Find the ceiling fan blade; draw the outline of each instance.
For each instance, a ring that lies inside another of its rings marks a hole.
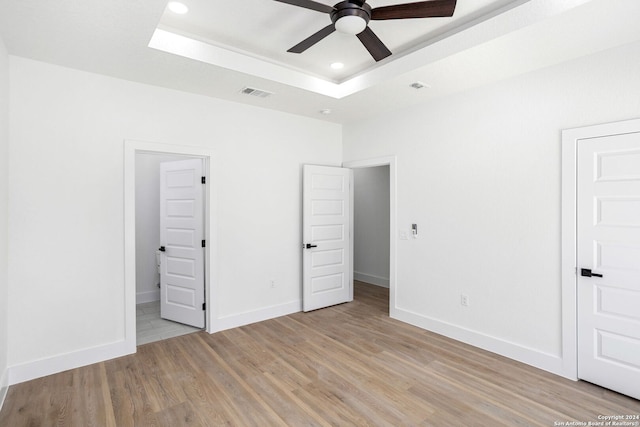
[[[361,33],[357,34],[357,36],[364,46],[369,52],[375,60],[375,61],[379,61],[391,55],[391,52],[375,34],[368,26]]]
[[[289,49],[288,52],[295,53],[301,53],[303,52],[323,39],[335,31],[335,26],[332,24],[330,24],[296,45]]]
[[[456,5],[456,0],[430,0],[419,2],[402,4],[380,7],[372,9],[371,16],[371,20],[403,19],[412,18],[447,17],[453,16]]]
[[[317,11],[326,13],[330,13],[335,9],[331,6],[330,6],[310,0],[274,0],[276,1],[296,6]]]

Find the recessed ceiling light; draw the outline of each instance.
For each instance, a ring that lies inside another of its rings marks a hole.
[[[168,6],[169,10],[177,14],[186,14],[189,10],[187,6],[182,3],[176,1],[172,1],[168,3]]]
[[[319,111],[321,113],[319,114],[328,115],[332,113],[331,109],[325,108],[327,109],[323,109]]]
[[[344,64],[340,62],[335,62],[330,65],[330,66],[332,69],[337,70],[342,69],[344,66]]]

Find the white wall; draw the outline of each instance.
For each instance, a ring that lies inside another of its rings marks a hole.
[[[156,251],[160,245],[160,181],[159,174],[161,162],[183,159],[184,157],[157,154],[139,153],[135,158],[136,205],[136,304],[160,300],[160,290],[157,285],[160,280],[160,276],[157,272]]]
[[[561,129],[640,117],[640,44],[636,43],[400,111],[344,126],[344,161],[396,154],[397,158],[398,225],[407,233],[412,222],[420,223],[420,237],[416,240],[398,241],[396,304],[391,311],[396,317],[559,373],[561,364],[561,313],[560,204]],[[469,307],[461,307],[460,293],[469,295]]]
[[[389,166],[368,167],[353,169],[354,179],[354,279],[363,281],[385,287],[389,287],[389,223],[390,219],[389,202],[390,191],[389,184]]]
[[[0,38],[0,407],[2,406],[8,381],[7,368],[8,344],[8,240],[8,178],[9,124],[9,58],[2,38]]]
[[[133,83],[14,57],[9,58],[12,95],[10,153],[10,197],[9,324],[9,366],[24,373],[30,363],[122,341],[124,332],[123,207],[123,143],[125,139],[204,147],[214,151],[217,182],[215,224],[217,240],[216,302],[221,317],[241,316],[267,308],[300,303],[301,164],[305,163],[339,165],[341,161],[341,129],[339,125],[186,93]],[[270,278],[278,277],[277,287],[270,288]]]

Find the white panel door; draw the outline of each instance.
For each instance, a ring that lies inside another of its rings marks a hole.
[[[303,175],[303,311],[309,311],[353,300],[352,243],[351,237],[352,217],[351,170],[337,167],[305,165]]]
[[[636,398],[640,399],[640,128],[638,133],[629,133],[579,140],[578,145],[577,267],[578,323],[578,377]]]
[[[170,320],[201,328],[205,327],[204,260],[203,236],[204,232],[202,168],[202,159],[180,160],[160,163],[160,242],[163,253],[161,264],[161,317]]]

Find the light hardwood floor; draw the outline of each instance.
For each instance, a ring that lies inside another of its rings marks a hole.
[[[0,415],[0,426],[240,426],[553,426],[572,421],[597,422],[599,415],[640,415],[640,402],[584,382],[574,382],[390,319],[387,312],[388,292],[383,288],[357,283],[355,302],[308,313],[299,313],[210,335],[200,332],[140,346],[136,354],[46,377],[11,387]]]

